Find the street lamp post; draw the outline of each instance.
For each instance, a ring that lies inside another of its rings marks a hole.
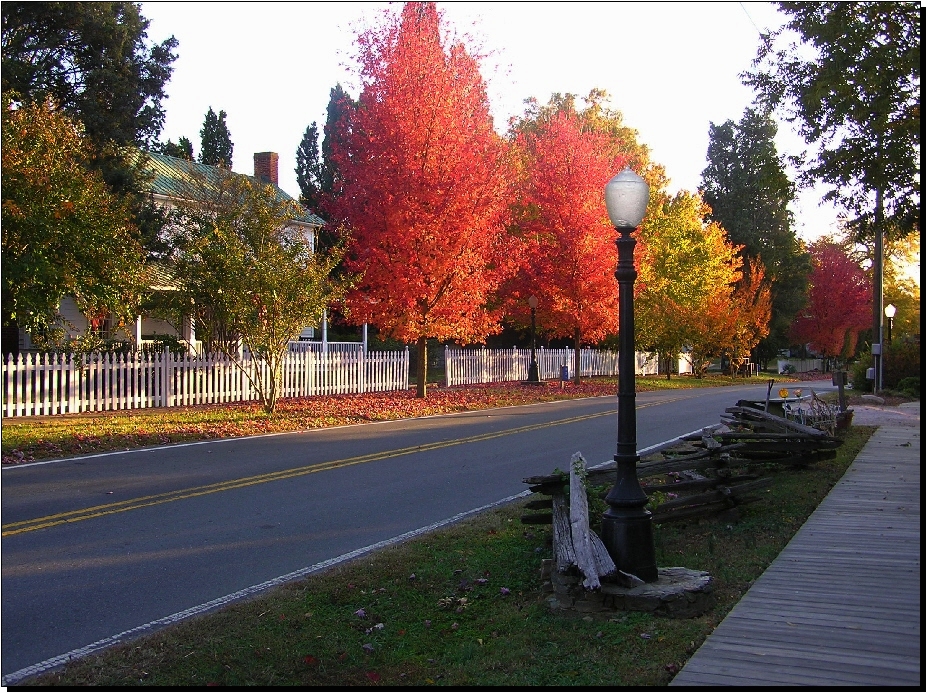
[[[885,315],[888,319],[888,328],[886,340],[886,343],[890,344],[892,339],[891,334],[893,322],[893,319],[896,313],[896,308],[893,304],[889,304],[885,307],[884,312]]]
[[[531,360],[529,365],[527,382],[532,383],[539,383],[539,370],[536,355],[536,311],[538,304],[538,300],[533,294],[528,300],[531,312]]]
[[[605,499],[609,506],[602,519],[602,540],[619,570],[635,575],[646,582],[655,582],[658,578],[652,528],[652,515],[645,507],[648,500],[640,485],[637,474],[637,456],[635,398],[633,286],[637,276],[634,266],[633,255],[636,241],[630,236],[643,220],[649,198],[649,187],[641,177],[627,168],[609,181],[605,189],[605,199],[609,217],[619,234],[617,241],[618,259],[616,275],[619,293],[619,363],[617,452],[614,458],[616,465],[616,482]]]

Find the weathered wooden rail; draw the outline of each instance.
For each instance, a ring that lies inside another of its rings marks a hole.
[[[756,500],[759,492],[769,487],[772,477],[767,476],[779,466],[800,467],[825,459],[833,458],[843,441],[818,429],[755,408],[742,401],[724,411],[722,426],[704,429],[701,433],[682,438],[676,444],[646,458],[638,464],[638,475],[643,489],[653,500],[660,499],[651,509],[656,524],[692,519],[727,511],[732,517],[736,517],[738,507]],[[523,515],[522,522],[528,524],[547,524],[553,522],[555,504],[564,496],[569,477],[564,471],[552,474],[525,478],[530,491],[550,497],[527,502],[526,510],[550,511]],[[601,486],[609,487],[614,482],[614,462],[586,471],[585,480],[591,491],[604,498],[608,488],[591,490]]]

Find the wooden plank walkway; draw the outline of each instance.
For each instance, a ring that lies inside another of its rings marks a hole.
[[[921,445],[920,427],[880,426],[843,477],[780,554],[674,678],[671,686],[728,687],[812,686],[821,687],[870,686],[883,690],[894,686],[916,686],[924,690],[922,618]]]

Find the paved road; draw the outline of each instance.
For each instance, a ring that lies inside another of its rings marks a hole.
[[[523,477],[564,467],[578,449],[592,465],[609,460],[614,453],[616,433],[615,398],[605,397],[296,433],[171,446],[2,469],[2,673],[8,684],[24,669],[151,622],[520,493]],[[765,387],[751,386],[638,394],[638,449],[718,422],[721,411],[741,397],[764,397]]]

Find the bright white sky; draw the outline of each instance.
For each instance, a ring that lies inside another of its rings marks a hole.
[[[503,132],[510,116],[522,113],[524,99],[534,96],[544,104],[554,91],[585,95],[595,86],[606,90],[628,125],[639,132],[639,141],[650,147],[653,159],[665,166],[672,191],[697,189],[706,161],[709,123],[738,122],[754,97],[738,76],[750,67],[759,45],[759,31],[780,26],[781,17],[769,2],[513,2],[439,2],[451,29],[474,36],[480,46],[492,53],[483,66],[497,129]],[[357,28],[376,21],[378,12],[391,3],[317,2],[143,2],[142,13],[150,22],[148,39],[158,42],[173,34],[179,42],[173,75],[167,86],[165,140],[188,136],[199,154],[200,130],[207,109],[225,110],[234,148],[233,171],[253,173],[253,152],[274,151],[279,154],[281,188],[298,197],[294,155],[307,126],[314,120],[323,128],[331,88],[338,82],[356,99],[359,90],[351,60]],[[805,191],[794,206],[799,236],[807,240],[836,231],[837,210],[819,204],[822,190]],[[780,154],[796,155],[805,148],[786,123],[777,138]]]

